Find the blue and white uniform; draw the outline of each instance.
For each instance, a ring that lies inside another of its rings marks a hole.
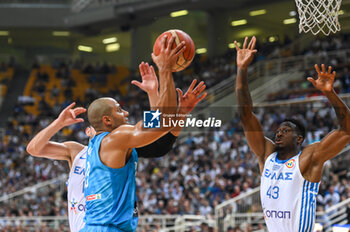
[[[300,171],[299,162],[300,153],[288,160],[278,160],[277,156],[277,152],[270,155],[265,162],[264,169],[261,178],[261,186],[260,193],[264,216],[269,232],[312,232],[315,223],[316,199],[320,183],[315,183],[305,180]]]
[[[100,232],[105,231],[113,232],[116,231],[136,231],[138,220],[138,212],[136,204],[136,190],[135,177],[138,160],[137,152],[133,148],[131,156],[125,166],[117,169],[108,167],[101,162],[99,152],[101,141],[110,132],[106,132],[95,136],[89,143],[87,154],[86,166],[85,187],[84,192],[86,200],[86,214],[84,220],[86,224],[82,231]]]
[[[85,169],[86,161],[87,146],[85,146],[76,156],[73,161],[72,165],[67,183],[67,189],[68,195],[67,193],[68,205],[68,211],[70,230],[72,232],[77,232],[81,230],[84,226],[83,219],[85,215],[85,201],[83,188],[84,188]]]

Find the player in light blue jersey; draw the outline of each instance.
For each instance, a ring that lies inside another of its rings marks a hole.
[[[309,232],[313,231],[315,220],[316,199],[324,163],[338,154],[350,141],[350,111],[343,101],[338,97],[333,88],[335,74],[330,66],[326,72],[325,65],[322,65],[322,72],[316,64],[315,66],[318,76],[316,80],[310,77],[308,79],[316,89],[322,91],[334,108],[340,125],[339,129],[332,131],[320,141],[309,145],[301,151],[301,146],[305,137],[305,127],[297,120],[290,119],[284,121],[277,130],[274,142],[264,136],[261,125],[254,113],[252,101],[249,91],[247,78],[249,65],[254,58],[256,38],[254,36],[249,44],[246,37],[242,49],[238,47],[236,41],[237,57],[236,97],[239,110],[239,114],[249,146],[258,158],[261,175],[260,195],[265,219],[269,232]]]
[[[83,219],[85,215],[85,199],[83,191],[83,187],[85,176],[85,171],[87,147],[77,142],[69,141],[61,143],[50,141],[53,135],[59,131],[65,126],[82,122],[83,118],[77,118],[80,114],[86,112],[82,107],[72,108],[76,105],[74,102],[62,111],[58,118],[47,127],[38,133],[30,142],[27,147],[28,153],[34,156],[60,160],[64,160],[68,161],[70,169],[69,176],[67,183],[68,212],[70,231],[75,232],[80,231],[84,226]],[[154,142],[146,146],[135,149],[139,158],[152,158],[164,156],[172,149],[172,146],[180,132],[180,128],[176,128]],[[134,81],[131,82],[147,93],[151,108],[156,106],[159,94],[158,89],[158,80],[156,74],[148,71],[147,76],[143,71],[142,82]],[[177,89],[179,93],[179,105],[192,109],[206,96],[205,92],[201,97],[197,98],[205,89],[204,82],[199,83],[195,88],[196,81],[195,79],[183,96],[181,89]],[[91,126],[86,129],[86,134],[90,137],[95,136],[95,131]]]
[[[154,141],[167,133],[174,128],[160,128],[144,129],[142,121],[133,126],[127,124],[127,120],[128,112],[122,109],[116,100],[109,98],[100,98],[91,103],[88,110],[88,118],[90,123],[95,129],[97,134],[89,143],[87,154],[85,185],[86,208],[85,226],[81,231],[135,231],[137,226],[137,213],[135,183],[135,176],[138,161],[137,157],[137,153],[134,148],[144,146]],[[174,41],[174,36],[166,42],[166,37],[162,39],[162,48],[159,56],[153,56],[153,60],[157,65],[159,70],[160,90],[158,104],[163,114],[175,115],[177,106],[176,95],[171,68],[184,48],[183,42],[174,49],[170,48]],[[154,72],[153,68],[147,68],[148,64],[140,64],[141,72]],[[187,108],[179,109],[183,109],[177,112],[183,115],[189,112]]]

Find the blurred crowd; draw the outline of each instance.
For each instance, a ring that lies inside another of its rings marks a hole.
[[[215,207],[222,202],[250,191],[259,185],[260,177],[257,160],[249,148],[245,139],[237,116],[233,116],[231,121],[225,122],[220,129],[186,134],[176,142],[172,151],[164,157],[156,159],[140,159],[138,171],[136,178],[138,204],[140,215],[159,214],[188,214],[203,215],[213,220]],[[19,102],[14,109],[13,115],[9,118],[3,138],[0,142],[0,196],[4,196],[44,182],[68,173],[69,169],[66,162],[30,157],[25,150],[28,141],[38,132],[55,119],[61,110],[71,102],[70,95],[67,91],[65,102],[49,105],[44,99],[40,103],[38,116],[26,112],[26,102]],[[338,126],[335,115],[327,101],[283,107],[257,108],[256,113],[268,137],[273,138],[278,125],[286,118],[294,117],[302,121],[308,130],[304,145],[319,141],[330,131]],[[66,190],[63,183],[56,182],[43,188],[29,191],[8,201],[0,201],[0,217],[29,216],[67,216]],[[347,166],[350,156],[346,153],[326,163],[318,200],[318,211],[322,212],[341,201],[350,197],[350,173]],[[186,90],[195,75],[210,87],[233,75],[235,69],[232,51],[222,57],[211,60],[196,58],[189,71],[174,74],[176,86]],[[116,98],[129,113],[129,120],[132,124],[141,119],[141,111],[148,108],[147,96],[131,84],[125,97],[116,89],[110,90],[107,96]],[[84,73],[97,76],[89,79],[93,82],[104,82],[102,76],[119,70],[105,64],[96,66],[58,62],[52,65],[58,70],[57,74],[70,86],[70,70],[73,66],[81,68]],[[85,144],[89,141],[84,133],[86,122],[65,128],[55,135],[53,140],[61,142],[71,140]],[[92,100],[103,95],[94,89],[87,89],[84,102],[77,99],[77,105],[86,107]],[[349,72],[345,67],[342,80],[346,77],[339,92],[349,92]],[[8,226],[8,221],[0,220],[0,227],[5,231],[21,231],[20,227]],[[245,230],[238,228],[229,228],[230,232],[250,231],[263,225],[248,225]],[[192,231],[214,231],[205,223]],[[49,90],[54,97],[59,90],[36,88],[32,90],[41,93]],[[262,208],[248,203],[249,212],[258,212]],[[223,216],[232,211],[242,212],[243,208],[237,206],[224,212]],[[132,73],[125,81],[140,78],[136,71]],[[329,49],[321,39],[320,47],[315,47],[314,52],[324,48]],[[45,83],[45,74],[39,74],[38,79]],[[62,225],[61,231],[66,230],[66,225]],[[52,231],[42,228],[37,231]],[[38,68],[35,63],[34,68]]]

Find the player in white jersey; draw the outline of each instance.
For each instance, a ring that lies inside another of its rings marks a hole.
[[[305,127],[296,119],[286,119],[277,129],[274,142],[264,136],[261,125],[254,113],[252,102],[248,87],[247,70],[256,52],[255,47],[256,39],[254,36],[249,44],[246,37],[242,49],[238,47],[236,41],[237,60],[236,96],[240,117],[249,146],[258,158],[261,175],[260,195],[266,223],[270,232],[300,232],[313,231],[315,220],[316,198],[321,178],[324,163],[338,154],[350,140],[350,113],[349,109],[336,94],[333,87],[335,72],[331,72],[331,66],[327,70],[322,64],[322,72],[316,64],[315,67],[319,77],[315,81],[312,77],[307,78],[318,90],[322,91],[334,108],[339,122],[339,129],[332,131],[320,141],[307,146],[301,151],[301,146],[305,137]]]
[[[69,217],[70,231],[73,232],[80,231],[84,226],[83,219],[85,215],[85,201],[83,187],[85,175],[86,157],[87,147],[79,143],[71,141],[60,143],[50,141],[53,135],[66,126],[81,122],[84,120],[76,117],[87,110],[81,107],[74,108],[75,102],[62,111],[58,118],[47,127],[38,133],[30,142],[27,147],[28,153],[34,156],[48,158],[58,160],[66,160],[69,164],[70,169],[69,176],[67,183],[68,213]],[[140,148],[136,148],[139,157],[144,158],[151,158],[163,156],[171,150],[172,146],[180,132],[180,128],[176,128],[167,134],[151,144]],[[158,97],[158,81],[153,69],[149,66],[145,64],[141,64],[140,68],[147,69],[147,72],[141,72],[142,79],[142,83],[135,81],[131,82],[143,90],[148,94],[151,108],[156,104]],[[206,93],[202,94],[205,89],[204,81],[200,83],[195,87],[197,81],[194,80],[185,94],[178,88],[179,98],[179,106],[189,108],[190,112],[206,95]],[[95,130],[91,127],[86,128],[86,134],[91,137],[95,134]]]

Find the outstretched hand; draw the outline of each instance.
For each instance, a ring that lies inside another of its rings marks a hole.
[[[74,102],[68,106],[62,111],[57,119],[59,122],[63,127],[71,125],[76,123],[83,122],[84,122],[84,119],[82,118],[77,118],[77,116],[87,111],[86,110],[86,109],[82,107],[78,107],[73,109],[76,103]]]
[[[330,66],[329,65],[327,73],[324,64],[321,65],[322,69],[322,73],[320,70],[317,64],[315,64],[315,68],[318,74],[318,78],[316,80],[311,77],[308,77],[307,80],[312,83],[314,87],[325,93],[327,92],[331,92],[333,90],[333,86],[334,80],[336,73],[334,70],[332,73],[332,67]]]
[[[237,66],[240,68],[247,68],[250,64],[252,61],[254,57],[254,55],[257,51],[255,48],[256,42],[256,38],[257,37],[253,36],[247,47],[248,39],[248,37],[245,37],[243,47],[241,50],[238,46],[237,41],[234,41],[235,47],[237,51]]]
[[[177,61],[180,54],[185,50],[186,46],[185,47],[185,42],[183,41],[180,43],[174,48],[172,48],[173,44],[175,41],[175,36],[173,36],[169,39],[166,34],[161,40],[161,46],[160,53],[156,56],[153,52],[152,54],[152,58],[155,63],[160,71],[173,71],[173,67]]]
[[[137,80],[132,80],[131,83],[137,86],[144,91],[149,94],[154,94],[158,95],[158,80],[155,72],[153,66],[152,66],[147,63],[142,62],[139,66],[140,73],[142,78],[142,82],[136,81]]]
[[[187,114],[191,112],[197,104],[207,96],[206,92],[203,93],[204,89],[205,91],[206,86],[202,80],[195,88],[197,81],[198,80],[194,79],[191,84],[186,93],[184,95],[182,91],[182,90],[178,88],[176,89],[178,93],[179,107],[181,113],[183,114]]]

